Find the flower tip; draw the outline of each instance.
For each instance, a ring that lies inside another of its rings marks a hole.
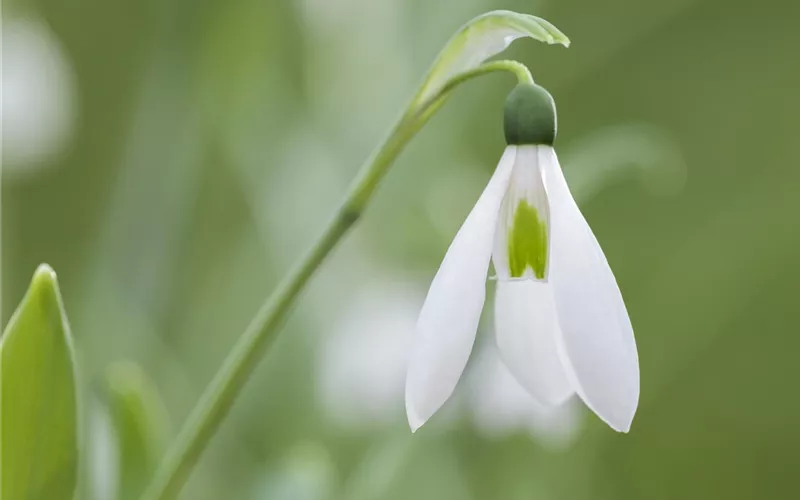
[[[607,425],[617,432],[626,434],[629,433],[636,411],[636,406],[634,406],[630,412],[625,412],[624,414],[610,415],[605,416],[597,414]]]
[[[406,409],[407,417],[410,429],[413,434],[426,422],[426,419],[421,418],[413,407],[411,403],[407,397],[406,402]]]
[[[590,410],[599,418],[616,432],[623,433],[628,433],[631,427],[637,411],[639,399],[638,380],[637,380],[635,391],[624,396],[613,399],[587,399],[585,392],[579,390],[579,395]]]
[[[629,432],[631,427],[632,421],[632,419],[629,419],[620,423],[623,425],[612,425],[610,422],[609,424],[612,428],[614,430],[619,433],[624,434],[630,433]]]

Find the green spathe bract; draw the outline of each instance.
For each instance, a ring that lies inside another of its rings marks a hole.
[[[557,123],[555,105],[551,95],[539,85],[522,83],[516,86],[506,99],[504,111],[504,130],[506,143],[510,145],[542,145],[553,146],[556,137]]]
[[[432,97],[452,78],[477,67],[487,59],[503,51],[514,39],[528,37],[549,44],[560,44],[568,48],[570,41],[568,37],[552,24],[541,18],[531,15],[504,10],[496,10],[481,15],[471,20],[460,28],[447,43],[431,67],[411,105],[418,105]]]
[[[512,278],[522,278],[529,267],[537,279],[544,279],[547,263],[547,228],[546,224],[539,215],[538,211],[524,199],[519,202],[514,215],[512,225],[508,237],[508,253],[509,273]]]
[[[55,275],[50,266],[42,265],[35,272],[28,291],[6,327],[0,346],[0,452],[2,457],[0,495],[3,500],[69,500],[73,498],[78,470],[77,408],[73,351],[70,333]]]

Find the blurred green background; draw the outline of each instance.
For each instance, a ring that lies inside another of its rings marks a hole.
[[[486,314],[473,362],[449,405],[414,436],[407,429],[402,398],[405,354],[416,314],[447,246],[491,174],[503,148],[501,104],[513,84],[509,76],[490,76],[462,87],[395,164],[363,220],[313,281],[274,348],[262,363],[187,487],[184,499],[570,499],[800,499],[800,361],[800,223],[800,150],[796,143],[800,124],[800,3],[789,0],[530,1],[452,0],[3,0],[2,323],[18,303],[37,264],[51,263],[59,276],[78,351],[88,452],[82,498],[108,499],[114,478],[113,436],[108,433],[101,388],[111,362],[128,359],[142,366],[163,398],[172,437],[252,314],[329,217],[359,166],[405,104],[437,52],[461,23],[484,11],[505,8],[546,17],[573,39],[569,49],[520,40],[505,54],[529,65],[536,80],[552,92],[560,109],[558,151],[576,194],[616,273],[637,334],[642,376],[641,404],[630,435],[616,434],[575,402],[553,415],[541,415],[498,367],[490,348],[491,312]]]

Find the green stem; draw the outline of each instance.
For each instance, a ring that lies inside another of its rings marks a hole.
[[[294,269],[280,283],[275,291],[264,303],[237,342],[195,407],[161,465],[143,498],[149,500],[168,500],[177,496],[210,440],[229,411],[251,373],[277,334],[299,294],[330,252],[361,215],[389,167],[412,138],[444,103],[454,88],[464,82],[481,75],[497,71],[508,71],[516,74],[520,82],[532,82],[530,74],[525,66],[514,61],[494,61],[455,76],[434,96],[417,108],[404,114],[385,140],[366,161],[343,203],[322,234]]]
[[[524,64],[511,60],[498,60],[485,63],[473,69],[458,74],[449,80],[435,96],[434,100],[440,96],[448,94],[453,89],[462,83],[475,77],[489,73],[499,71],[507,71],[513,73],[517,78],[520,84],[525,83],[530,84],[535,83],[528,68]]]

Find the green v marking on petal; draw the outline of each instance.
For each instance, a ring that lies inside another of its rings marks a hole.
[[[511,228],[508,235],[508,253],[509,271],[512,278],[522,277],[529,266],[533,272],[534,276],[538,279],[544,278],[547,261],[547,225],[540,217],[538,211],[523,199],[519,203],[515,212]]]

